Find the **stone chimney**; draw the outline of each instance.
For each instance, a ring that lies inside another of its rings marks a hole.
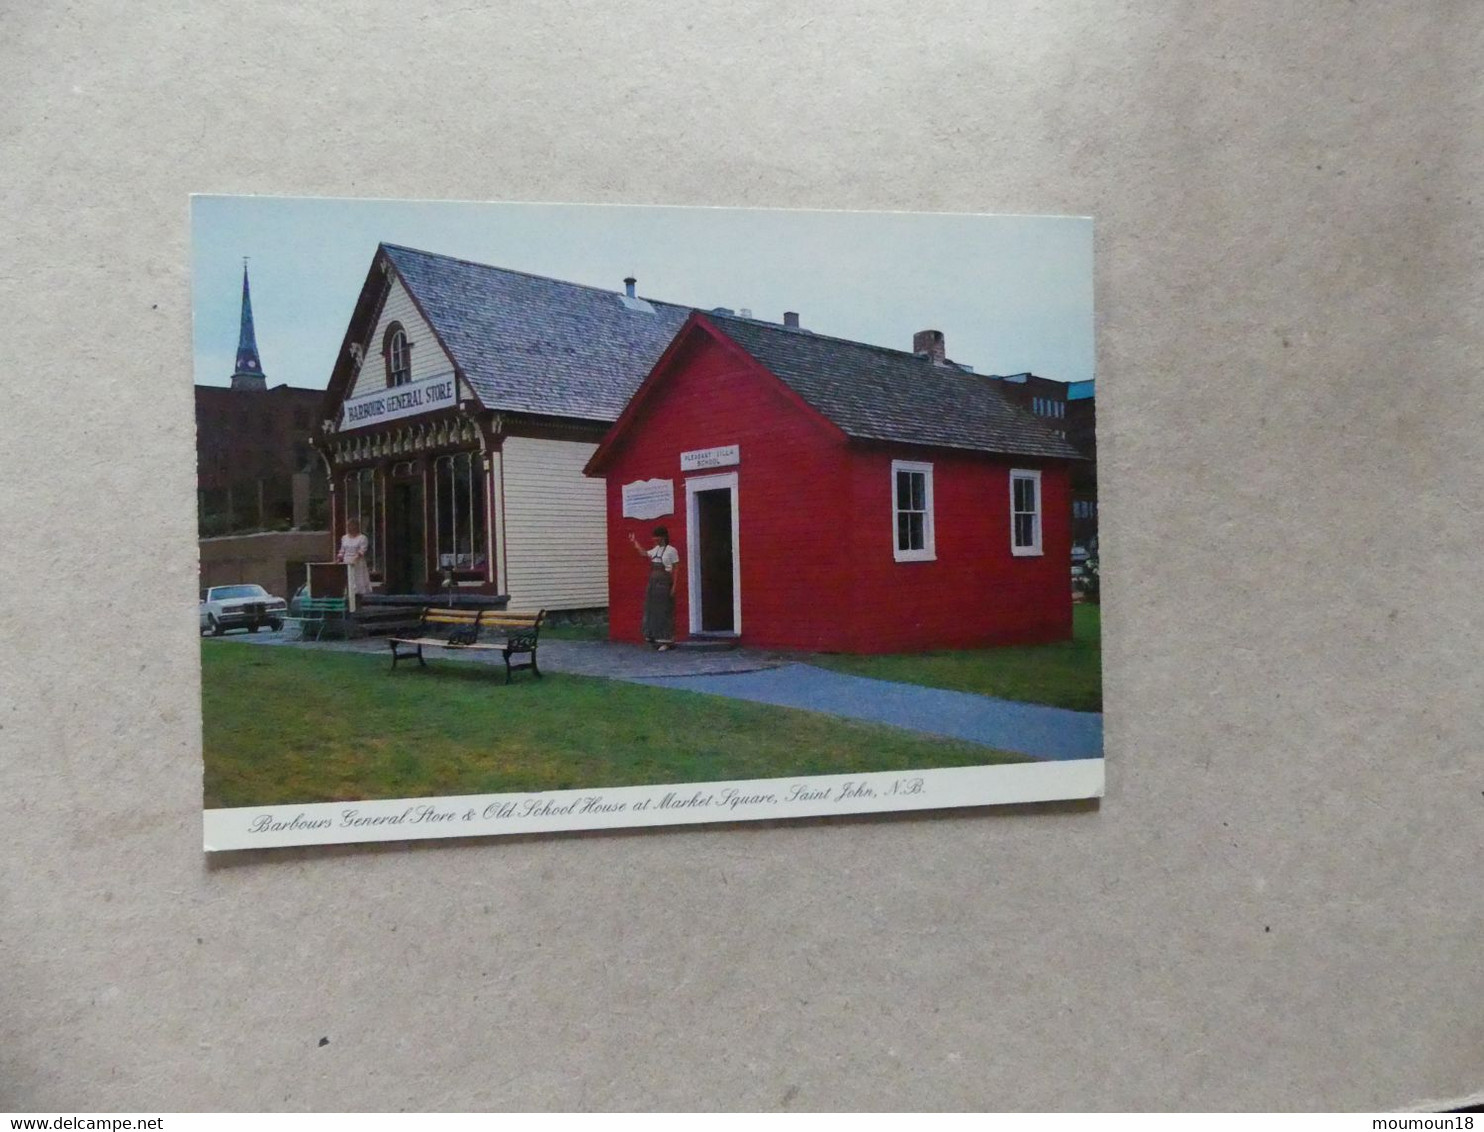
[[[788,328],[798,329],[800,324],[798,312],[786,311],[783,317],[783,325]]]
[[[946,354],[944,334],[938,330],[923,330],[914,334],[913,341],[913,353],[930,361],[936,365],[942,366],[946,364]]]
[[[624,279],[626,297],[633,298],[637,295],[635,289],[636,287],[637,279],[633,276],[629,276]]]

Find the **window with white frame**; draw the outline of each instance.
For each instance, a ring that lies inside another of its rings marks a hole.
[[[486,532],[484,478],[481,460],[477,453],[463,452],[439,457],[434,462],[435,515],[437,562],[439,568],[459,573],[484,574],[486,569]]]
[[[1011,470],[1010,477],[1012,535],[1012,554],[1018,556],[1042,555],[1041,472],[1037,470]]]
[[[896,561],[925,561],[935,559],[933,519],[933,469],[931,464],[897,460],[892,463],[893,512],[894,524],[894,557]]]
[[[411,345],[404,329],[399,323],[394,322],[389,325],[385,334],[383,344],[386,372],[386,383],[390,387],[411,383]]]

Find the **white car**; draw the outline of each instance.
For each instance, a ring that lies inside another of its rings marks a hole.
[[[253,633],[265,625],[275,631],[282,628],[287,609],[286,601],[270,594],[256,583],[213,587],[207,590],[200,605],[200,632],[221,636],[227,629],[244,628]]]

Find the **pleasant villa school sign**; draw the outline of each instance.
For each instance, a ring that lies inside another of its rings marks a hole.
[[[454,406],[457,400],[457,381],[452,373],[408,384],[384,389],[344,402],[341,424],[342,431],[375,425],[400,418]]]
[[[680,456],[681,470],[686,471],[697,470],[738,465],[740,461],[740,445],[732,445],[682,452]]]

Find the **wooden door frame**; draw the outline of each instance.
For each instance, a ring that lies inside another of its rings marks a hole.
[[[699,517],[696,497],[699,492],[726,489],[730,491],[732,550],[733,629],[730,635],[740,636],[742,631],[738,488],[738,472],[691,477],[685,480],[689,632],[693,636],[703,633],[700,593]]]

